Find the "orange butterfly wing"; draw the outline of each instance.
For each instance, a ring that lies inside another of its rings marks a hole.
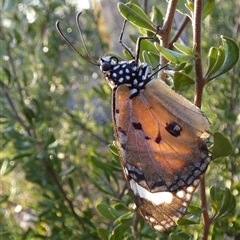
[[[115,134],[120,154],[122,167],[130,189],[136,204],[142,214],[152,227],[159,231],[164,231],[177,224],[175,222],[185,214],[193,193],[198,184],[202,174],[204,173],[211,159],[205,142],[208,135],[206,131],[209,127],[209,123],[207,119],[199,109],[191,103],[173,91],[160,80],[153,78],[135,97],[131,97],[129,86],[121,85],[114,90],[113,97],[113,111]]]

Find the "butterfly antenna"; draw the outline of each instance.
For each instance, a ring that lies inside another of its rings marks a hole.
[[[99,65],[92,57],[87,49],[85,41],[83,36],[82,31],[80,24],[80,17],[82,13],[83,12],[79,12],[76,16],[76,21],[77,25],[80,35],[83,45],[84,49],[87,54],[87,55],[92,62],[96,64],[94,65]]]
[[[99,64],[90,57],[90,60],[81,54],[73,45],[67,38],[62,31],[60,27],[60,21],[57,21],[56,24],[56,28],[60,35],[73,50],[81,57],[86,61],[94,65],[99,66]],[[84,43],[84,48],[86,52],[86,47]],[[88,50],[87,52],[88,56],[89,56]],[[79,16],[81,14],[80,12]]]

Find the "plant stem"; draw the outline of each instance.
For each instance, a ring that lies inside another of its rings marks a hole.
[[[161,45],[166,48],[170,47],[169,46],[169,42],[170,34],[172,27],[172,25],[178,1],[179,0],[170,0],[168,4],[168,6],[165,17],[165,20],[163,24],[161,39],[162,43]],[[167,61],[161,54],[161,65],[163,65],[167,63]]]
[[[165,21],[164,21],[162,29],[160,29],[160,33],[159,34],[161,42],[161,45],[166,48],[169,48],[169,44],[170,34],[172,27],[172,25],[178,1],[179,0],[169,0],[169,1],[165,17]],[[166,60],[162,54],[160,57],[160,63],[163,67],[168,62],[167,59]],[[162,73],[164,72],[159,72],[160,76],[159,76],[163,81],[166,77],[166,74]]]
[[[202,96],[203,88],[205,84],[205,80],[203,77],[202,71],[201,52],[201,27],[202,7],[202,0],[195,0],[194,10],[193,17],[193,42],[195,49],[195,66],[196,86],[196,90],[195,88],[196,93],[195,98],[195,105],[201,108]]]
[[[172,49],[173,47],[173,43],[176,42],[185,28],[190,21],[190,18],[187,16],[185,16],[182,21],[180,25],[179,30],[178,28],[175,34],[172,38],[169,43],[169,49]]]
[[[202,108],[201,107],[203,88],[206,82],[204,78],[203,77],[202,69],[201,54],[201,29],[202,7],[202,0],[195,0],[194,4],[193,23],[193,42],[195,49],[195,68],[196,84],[196,88],[195,90],[196,92],[194,104],[200,108]],[[208,238],[209,233],[210,225],[211,224],[207,209],[207,201],[205,185],[205,177],[204,175],[200,182],[200,194],[202,213],[203,222],[204,226],[203,233],[203,240],[207,240]]]
[[[52,179],[52,180],[57,187],[59,191],[62,195],[64,200],[65,200],[73,215],[76,220],[82,227],[84,230],[84,225],[82,220],[81,218],[76,212],[74,208],[73,202],[70,200],[62,185],[59,180],[57,175],[54,169],[50,163],[49,164],[48,159],[42,158],[42,160],[47,171]]]
[[[33,135],[29,126],[26,125],[24,121],[18,113],[18,111],[17,111],[10,95],[8,91],[4,85],[2,84],[0,84],[0,88],[1,87],[3,92],[5,95],[10,107],[11,107],[12,111],[13,111],[12,113],[14,114],[17,121],[19,123],[29,136],[33,136]]]

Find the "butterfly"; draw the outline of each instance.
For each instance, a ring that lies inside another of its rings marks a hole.
[[[135,57],[127,47],[123,44],[124,48],[129,52],[133,59],[130,61],[120,61],[115,57],[111,56],[101,57],[99,62],[94,65],[99,66],[108,83],[112,90],[112,111],[115,137],[117,146],[124,175],[135,204],[143,217],[153,229],[160,232],[168,230],[177,224],[177,221],[185,215],[193,194],[199,183],[211,160],[211,155],[207,148],[209,121],[200,109],[168,87],[163,81],[155,77],[157,72],[153,73],[151,67],[146,63],[139,62],[139,52],[141,41],[148,37],[140,37],[137,42],[137,57]],[[57,28],[61,35],[75,51],[77,51],[66,38],[61,31],[57,21]],[[77,24],[81,34],[79,22],[80,12],[77,16]]]

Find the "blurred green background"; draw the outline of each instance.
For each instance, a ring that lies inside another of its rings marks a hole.
[[[132,205],[132,200],[126,189],[118,157],[115,153],[111,116],[111,92],[102,77],[99,69],[80,58],[61,38],[55,28],[56,21],[60,19],[60,25],[67,37],[80,52],[85,55],[75,22],[75,16],[87,1],[53,1],[29,0],[19,1],[3,1],[0,26],[1,36],[1,83],[1,149],[0,164],[1,182],[0,239],[137,239],[132,232],[132,224],[135,214]],[[232,143],[233,151],[230,156],[214,160],[206,174],[207,182],[207,193],[209,197],[210,187],[215,186],[218,190],[212,190],[210,211],[214,214],[214,207],[219,207],[227,186],[236,200],[236,208],[215,221],[211,230],[211,239],[240,239],[240,111],[240,69],[239,62],[231,71],[219,77],[206,86],[203,99],[203,110],[212,123],[211,132],[219,131],[226,135]],[[81,24],[88,51],[95,61],[108,52],[116,52],[121,55],[122,49],[117,40],[123,20],[117,10],[116,1],[92,1],[82,15]],[[212,12],[203,22],[202,40],[203,54],[202,60],[205,69],[207,65],[207,53],[211,46],[218,47],[221,43],[220,38],[221,34],[234,39],[239,46],[240,38],[239,34],[240,24],[239,14],[240,8],[237,1],[216,1]],[[139,239],[168,239],[182,231],[182,239],[200,239],[203,223],[178,227],[167,233],[156,233],[141,219],[137,230]],[[152,1],[151,4],[155,3],[163,12],[167,5],[166,1]],[[194,87],[180,93],[192,100]],[[130,30],[126,30],[125,36],[129,42],[128,32],[140,34],[135,27],[130,26]],[[196,191],[192,203],[199,208],[199,197]],[[191,25],[185,37],[191,43]]]

